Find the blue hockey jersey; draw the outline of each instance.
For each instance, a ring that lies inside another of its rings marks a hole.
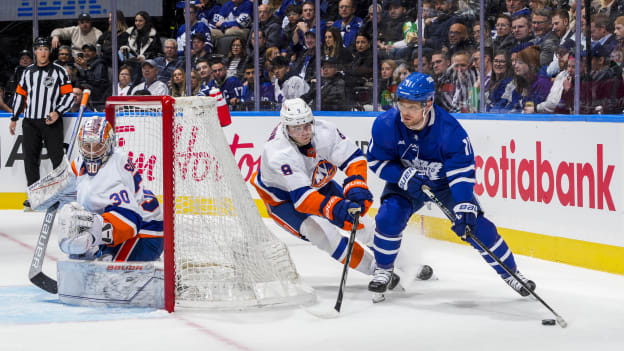
[[[222,20],[223,22],[221,25],[220,29],[225,31],[227,29],[233,27],[238,27],[242,29],[248,28],[252,21],[253,3],[248,0],[244,0],[241,4],[237,6],[231,1],[224,4],[221,9],[217,18],[217,20]]]
[[[216,87],[219,88],[226,102],[229,104],[232,98],[242,98],[243,87],[241,81],[236,77],[233,76],[228,78],[224,81],[222,85],[219,85],[215,79],[210,80],[207,85],[202,84],[198,96],[209,96],[209,92],[212,87]]]
[[[400,112],[397,108],[393,108],[377,117],[372,127],[372,138],[369,145],[367,157],[370,169],[382,179],[390,183],[397,183],[404,169],[410,167],[417,169],[419,174],[427,179],[427,183],[435,192],[449,187],[456,202],[472,202],[475,179],[475,166],[473,150],[467,134],[463,128],[453,116],[435,104],[427,125],[423,130],[416,132],[409,129],[401,122]]]

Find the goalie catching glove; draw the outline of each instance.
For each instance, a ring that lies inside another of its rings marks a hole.
[[[58,225],[60,230],[59,241],[59,247],[64,253],[72,255],[80,255],[86,253],[90,248],[105,244],[113,244],[113,226],[109,223],[104,223],[103,217],[98,214],[88,211],[75,201],[62,207],[58,216]]]
[[[469,227],[472,233],[476,224],[477,212],[477,206],[474,204],[466,202],[457,204],[452,211],[455,213],[456,219],[452,227],[452,229],[460,238],[464,240],[466,239],[467,230]]]
[[[367,185],[364,179],[361,175],[355,175],[348,177],[344,180],[343,185],[344,192],[345,198],[360,205],[361,211],[360,215],[364,216],[371,206],[373,202],[373,198],[372,194],[369,190]]]
[[[333,224],[345,230],[350,231],[353,227],[354,215],[352,214],[360,211],[360,204],[335,196],[331,196],[326,198],[321,204],[321,213]],[[357,229],[361,229],[365,227],[360,222]]]

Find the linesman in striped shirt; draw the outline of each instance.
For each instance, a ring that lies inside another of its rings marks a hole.
[[[63,130],[62,115],[71,109],[73,101],[72,87],[69,76],[63,67],[50,61],[50,38],[40,37],[33,42],[33,48],[36,58],[36,62],[25,69],[16,88],[16,98],[9,127],[11,135],[15,134],[16,124],[20,114],[24,111],[24,118],[22,123],[23,135],[22,149],[24,154],[24,165],[28,186],[40,179],[39,167],[43,142],[55,169],[61,162],[64,154],[63,145]]]

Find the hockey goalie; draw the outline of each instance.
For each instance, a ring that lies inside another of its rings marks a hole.
[[[71,168],[76,177],[76,201],[62,207],[57,217],[57,231],[60,249],[72,260],[58,262],[59,296],[62,301],[71,303],[88,300],[99,301],[113,300],[124,301],[133,306],[144,305],[159,307],[162,297],[148,296],[145,304],[124,299],[138,291],[147,290],[162,295],[161,281],[152,291],[143,284],[150,283],[163,272],[145,261],[157,261],[163,252],[163,225],[162,214],[157,197],[142,185],[142,177],[126,153],[115,149],[115,135],[112,125],[103,117],[92,117],[82,126],[78,135],[79,156],[71,162]],[[85,260],[94,261],[122,262],[139,261],[142,264],[122,265],[97,263],[87,264]]]

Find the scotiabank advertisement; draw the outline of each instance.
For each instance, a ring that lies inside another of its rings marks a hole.
[[[622,195],[624,180],[620,170],[624,162],[622,151],[624,144],[624,124],[600,122],[498,120],[490,118],[486,120],[472,119],[459,119],[469,135],[476,154],[477,182],[475,190],[486,213],[499,227],[534,233],[624,247],[624,221]],[[244,179],[248,182],[253,172],[258,169],[263,144],[280,120],[277,113],[259,115],[250,113],[234,115],[232,125],[224,128],[226,138]],[[9,115],[0,117],[0,208],[7,208],[8,194],[25,193],[26,185],[21,148],[21,136],[11,136],[8,131]],[[318,117],[334,122],[343,134],[350,138],[365,152],[370,138],[370,130],[376,114],[369,113],[323,113]],[[375,197],[381,194],[384,183],[369,172],[369,185]],[[65,116],[66,140],[70,139],[71,129],[75,118]],[[436,208],[425,208],[420,211],[427,216],[444,217]],[[45,148],[41,174],[51,171],[50,161],[45,158]],[[252,197],[259,198],[254,189],[249,185]],[[379,205],[377,198],[373,207]]]

